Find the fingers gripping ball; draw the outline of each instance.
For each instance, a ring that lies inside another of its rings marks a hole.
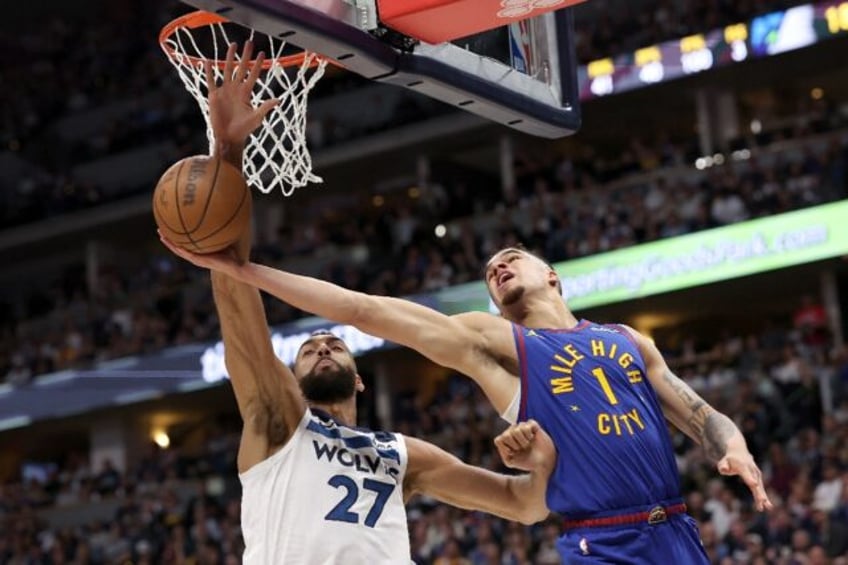
[[[161,177],[154,192],[153,209],[155,220],[162,234],[176,245],[196,253],[210,253],[219,251],[235,243],[249,226],[251,214],[251,196],[247,185],[238,168],[219,158],[207,156],[193,156],[181,160],[170,167]]]

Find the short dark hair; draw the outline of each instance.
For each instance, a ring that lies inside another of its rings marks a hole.
[[[297,354],[298,355],[304,346],[308,343],[315,338],[322,337],[330,337],[339,341],[344,344],[344,340],[343,340],[330,331],[325,329],[318,329],[311,332],[308,338],[299,346]],[[347,344],[344,345],[347,347]]]
[[[532,251],[519,242],[516,245],[502,248],[491,255],[483,265],[481,274],[481,278],[485,279],[487,269],[493,258],[502,253],[513,250],[529,255],[537,259],[547,266],[552,272],[557,273],[550,262],[536,252]],[[556,287],[561,296],[563,292],[561,282],[559,277],[557,277]]]
[[[326,336],[331,336],[340,339],[329,330],[325,329],[318,329],[311,332],[310,336],[307,340],[311,339],[315,337]]]

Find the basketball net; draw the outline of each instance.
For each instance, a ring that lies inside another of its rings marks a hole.
[[[243,154],[243,173],[249,185],[256,186],[265,194],[279,187],[285,196],[310,183],[321,183],[322,179],[313,173],[311,156],[307,147],[306,132],[307,103],[309,93],[323,75],[328,61],[316,53],[308,52],[287,56],[282,55],[287,42],[250,30],[250,39],[261,35],[262,43],[261,48],[266,54],[266,59],[251,96],[251,104],[256,107],[269,98],[278,98],[281,102],[270,111],[259,128],[249,138]],[[198,103],[206,121],[208,142],[212,154],[215,144],[209,116],[208,91],[204,68],[205,61],[211,61],[215,81],[222,79],[227,50],[233,41],[230,37],[239,26],[216,14],[204,12],[194,12],[176,19],[165,26],[160,33],[160,44],[177,71],[185,87]]]

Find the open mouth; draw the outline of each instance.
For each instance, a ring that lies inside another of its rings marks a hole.
[[[497,284],[498,288],[499,288],[508,281],[512,279],[514,276],[512,273],[505,271],[498,276],[497,280]]]
[[[338,365],[333,359],[329,358],[324,358],[320,360],[315,364],[314,369],[316,369],[322,366],[330,365]]]

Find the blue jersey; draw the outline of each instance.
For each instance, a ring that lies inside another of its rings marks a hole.
[[[546,499],[550,509],[571,518],[609,514],[616,510],[639,507],[679,499],[680,491],[678,472],[667,426],[656,394],[647,379],[645,363],[632,337],[624,328],[614,325],[599,325],[584,320],[571,330],[532,329],[513,325],[520,366],[521,386],[519,420],[534,419],[550,434],[558,451],[557,465],[548,483]]]

